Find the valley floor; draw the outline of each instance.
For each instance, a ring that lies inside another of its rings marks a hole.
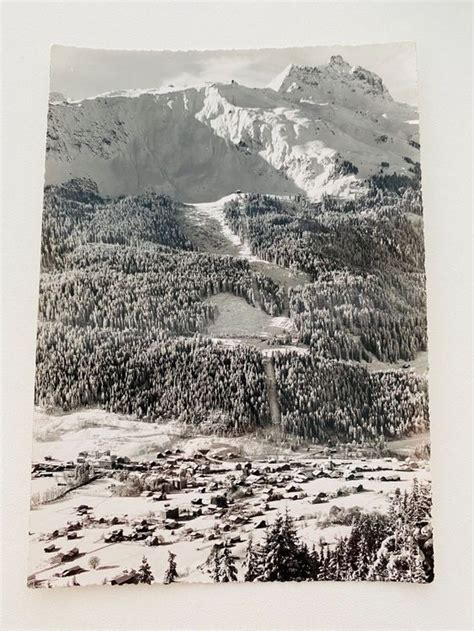
[[[61,464],[64,458],[76,459],[79,450],[91,453],[106,446],[117,456],[127,455],[147,471],[137,474],[150,480],[154,477],[186,474],[187,484],[182,488],[167,491],[164,500],[159,490],[132,497],[116,495],[122,484],[111,471],[99,471],[99,478],[59,499],[33,508],[30,520],[30,583],[39,586],[71,585],[72,578],[81,585],[100,584],[139,566],[145,554],[157,583],[162,581],[170,551],[175,554],[180,580],[184,582],[207,582],[211,580],[204,564],[215,544],[229,545],[239,573],[239,580],[243,580],[242,565],[249,537],[256,543],[264,539],[266,527],[273,523],[277,515],[287,511],[295,520],[298,536],[310,546],[333,545],[351,530],[344,520],[345,515],[356,506],[362,511],[387,511],[391,494],[397,489],[410,489],[413,479],[430,480],[429,464],[423,461],[406,463],[396,458],[365,458],[362,450],[350,450],[347,458],[318,446],[304,448],[296,452],[255,437],[230,439],[204,436],[186,436],[184,430],[175,424],[149,425],[96,410],[87,410],[71,414],[51,416],[37,411],[33,462],[41,464]],[[32,493],[41,492],[49,485],[58,484],[62,478],[59,473],[52,478],[32,477]],[[134,540],[132,536],[146,523],[147,535],[158,537],[158,545],[149,546],[145,538]],[[56,555],[77,546],[77,557],[67,562],[52,561]],[[408,455],[411,439],[393,442],[393,446]],[[107,543],[106,538],[116,529],[123,530],[124,540]],[[78,524],[77,536],[69,541],[67,536],[71,524]],[[93,555],[99,557],[98,569],[91,569],[88,562]],[[52,543],[55,547],[51,553],[43,550]],[[81,513],[80,505],[88,507]]]

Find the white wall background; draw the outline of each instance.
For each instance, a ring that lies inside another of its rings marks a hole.
[[[471,563],[471,367],[470,268],[471,178],[471,43],[472,7],[471,3],[379,2],[327,3],[122,3],[15,3],[3,4],[3,201],[2,224],[3,334],[2,357],[3,388],[2,461],[3,629],[189,628],[288,629],[470,629]],[[436,579],[432,585],[376,584],[288,584],[134,587],[28,591],[26,587],[30,449],[34,370],[34,355],[49,57],[49,46],[54,43],[92,47],[162,49],[246,48],[276,46],[383,43],[391,41],[416,41],[418,49],[422,155],[427,256],[434,493]]]

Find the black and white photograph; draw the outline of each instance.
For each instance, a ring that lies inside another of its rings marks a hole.
[[[432,516],[424,227],[415,46],[409,42],[376,45],[193,51],[113,50],[52,46],[42,222],[30,502],[28,586],[34,588],[140,584],[320,581],[432,582],[435,574]]]

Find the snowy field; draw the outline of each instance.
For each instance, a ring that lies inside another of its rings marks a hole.
[[[243,298],[227,293],[222,293],[210,297],[207,302],[219,308],[216,321],[208,326],[208,333],[213,337],[245,337],[249,336],[268,337],[293,331],[293,323],[289,318],[284,316],[272,317],[264,312],[261,308],[252,306]]]
[[[58,461],[75,460],[79,451],[86,450],[103,450],[108,449],[117,454],[130,457],[145,456],[149,453],[167,448],[171,443],[180,438],[182,429],[180,425],[175,423],[151,424],[98,409],[89,409],[63,414],[49,414],[37,408],[34,413],[33,430],[34,439],[32,456],[33,462],[44,459],[47,455]]]
[[[407,362],[403,360],[400,360],[394,363],[385,363],[378,360],[374,355],[371,362],[362,362],[369,372],[371,372],[401,370],[410,370],[420,375],[427,375],[428,371],[428,354],[425,350],[417,353],[415,359]]]

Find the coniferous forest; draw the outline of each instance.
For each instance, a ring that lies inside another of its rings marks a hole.
[[[426,379],[411,371],[390,370],[391,363],[411,360],[427,346],[420,195],[415,185],[395,192],[376,188],[354,201],[342,202],[327,198],[312,204],[298,197],[283,200],[265,195],[248,195],[223,207],[226,218],[233,231],[248,239],[252,253],[277,266],[308,273],[309,283],[287,288],[262,272],[254,270],[247,259],[198,251],[179,223],[178,201],[153,193],[130,197],[101,198],[93,181],[76,179],[62,185],[45,187],[36,382],[36,403],[50,409],[70,410],[94,405],[152,422],[174,418],[194,426],[209,426],[208,415],[214,416],[217,433],[241,434],[272,424],[262,354],[251,345],[239,344],[231,349],[214,344],[205,332],[218,316],[218,309],[208,298],[227,292],[274,317],[287,312],[294,324],[294,340],[309,352],[274,353],[272,361],[280,410],[280,429],[283,434],[318,442],[367,442],[410,435],[428,429]],[[368,371],[373,360],[387,363],[386,371]]]

